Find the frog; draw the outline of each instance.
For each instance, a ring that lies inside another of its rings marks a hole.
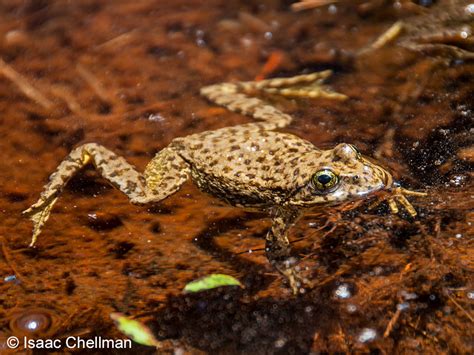
[[[353,144],[341,143],[328,150],[319,149],[310,142],[293,134],[280,131],[291,123],[294,118],[267,101],[269,95],[278,95],[292,99],[301,98],[336,100],[342,102],[349,98],[345,95],[337,92],[323,82],[332,74],[330,70],[282,78],[274,78],[257,81],[226,82],[203,87],[199,92],[211,102],[233,111],[254,118],[253,122],[201,132],[174,139],[154,156],[142,173],[120,156],[98,143],[85,143],[73,149],[52,174],[37,202],[22,213],[33,221],[33,234],[30,246],[34,246],[51,212],[52,208],[69,180],[86,165],[92,164],[101,176],[126,195],[133,204],[144,205],[158,203],[177,192],[184,183],[190,179],[200,190],[233,206],[265,213],[273,220],[265,239],[265,253],[271,265],[287,280],[292,291],[296,294],[302,290],[305,282],[298,274],[295,259],[291,254],[289,231],[302,215],[309,211],[344,208],[373,197],[377,203],[387,201],[392,213],[398,213],[401,205],[413,218],[418,213],[405,196],[424,196],[424,193],[404,189],[395,182],[390,172],[359,151]]]

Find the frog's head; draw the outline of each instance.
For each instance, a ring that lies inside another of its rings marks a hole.
[[[367,158],[361,155],[359,151],[353,145],[343,143],[338,145],[332,150],[323,151],[321,155],[317,160],[316,167],[312,176],[307,183],[292,196],[288,202],[290,205],[306,207],[312,207],[338,205],[366,198],[370,195],[378,191],[391,187],[393,182],[392,177],[385,169],[380,166],[373,163]]]

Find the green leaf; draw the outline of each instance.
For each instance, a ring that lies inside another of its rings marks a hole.
[[[183,291],[186,293],[203,291],[223,286],[238,286],[243,287],[243,285],[235,278],[231,276],[223,274],[212,274],[191,282],[186,285]]]
[[[118,329],[120,331],[135,342],[143,345],[150,346],[159,347],[161,346],[160,342],[156,339],[149,328],[140,322],[129,318],[120,313],[116,312],[117,313],[111,313],[110,316],[115,322]]]

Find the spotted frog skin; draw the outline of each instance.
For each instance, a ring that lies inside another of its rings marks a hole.
[[[353,145],[343,143],[330,150],[320,150],[311,143],[292,134],[274,131],[289,125],[293,118],[255,96],[259,94],[274,94],[292,97],[324,98],[344,101],[346,96],[330,90],[322,81],[332,73],[325,71],[288,78],[278,78],[254,82],[223,83],[202,88],[200,93],[211,101],[232,111],[251,116],[260,122],[251,123],[199,133],[175,139],[152,159],[142,174],[122,158],[99,144],[88,143],[75,148],[58,166],[37,202],[24,212],[34,223],[32,246],[41,231],[57,198],[69,179],[85,165],[92,163],[103,177],[128,196],[132,203],[143,204],[160,202],[177,191],[190,177],[200,189],[234,206],[268,212],[273,222],[266,238],[266,253],[269,260],[276,269],[287,278],[294,293],[298,293],[301,283],[293,264],[287,235],[289,229],[305,211],[349,204],[375,196],[379,200],[387,200],[393,212],[398,212],[397,203],[401,204],[413,217],[417,214],[403,194],[421,195],[394,185],[391,174],[359,153]]]

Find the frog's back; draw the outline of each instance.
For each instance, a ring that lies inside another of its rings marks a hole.
[[[313,171],[321,152],[309,142],[291,134],[272,131],[246,129],[243,125],[214,131],[204,132],[179,139],[176,143],[179,148],[180,154],[191,166],[193,178],[200,188],[237,205],[255,205],[281,202],[290,193],[307,181]]]

